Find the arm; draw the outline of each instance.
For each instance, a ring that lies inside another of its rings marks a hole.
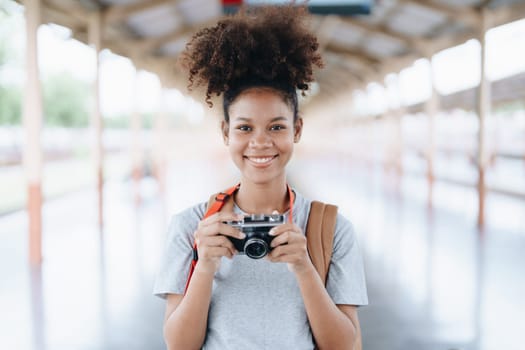
[[[272,233],[276,236],[272,243],[273,249],[269,256],[270,261],[288,263],[289,269],[294,272],[302,295],[306,311],[313,334],[319,349],[346,349],[353,350],[359,336],[359,325],[356,307],[349,305],[336,305],[329,296],[322,281],[309,258],[306,243],[306,238],[299,227],[293,224],[285,224],[273,229]]]
[[[360,349],[357,345],[358,339],[360,343],[360,330],[357,312],[357,307],[352,305],[335,305],[325,289],[325,287],[312,264],[311,267],[296,275],[301,292],[312,331],[318,347],[320,350],[327,349]]]
[[[164,335],[165,341],[169,350],[182,349],[200,349],[204,341],[206,330],[208,311],[211,298],[211,288],[213,280],[214,272],[200,271],[198,263],[185,296],[178,294],[170,294],[167,299],[164,329]]]
[[[220,261],[223,256],[230,258],[236,253],[232,243],[224,235],[241,238],[242,233],[228,225],[222,223],[223,221],[239,219],[233,214],[217,213],[202,221],[195,233],[195,237],[198,247],[199,260],[196,265],[192,278],[185,295],[177,294],[169,294],[167,300],[164,327],[164,337],[169,350],[181,349],[185,350],[200,349],[203,345],[206,333],[208,314],[211,297],[213,278],[220,265]]]

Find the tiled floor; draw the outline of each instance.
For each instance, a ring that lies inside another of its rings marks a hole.
[[[475,227],[475,193],[437,184],[435,210],[428,210],[424,198],[424,182],[415,178],[405,178],[396,190],[393,181],[378,168],[364,168],[335,157],[322,159],[294,160],[291,165],[290,182],[306,195],[339,204],[340,210],[352,220],[358,232],[365,258],[370,304],[360,310],[365,350],[447,350],[451,349],[478,350],[520,350],[525,321],[525,203],[489,197],[489,228],[481,234]],[[142,183],[143,202],[137,206],[133,204],[133,193],[130,184],[113,182],[106,186],[106,225],[103,233],[97,232],[95,216],[95,195],[89,189],[47,202],[44,211],[44,262],[40,268],[30,269],[27,265],[27,224],[25,214],[20,212],[0,217],[0,349],[35,350],[90,349],[164,349],[162,334],[163,302],[151,295],[153,281],[163,243],[168,214],[180,210],[198,200],[206,200],[209,194],[233,181],[232,168],[222,169],[218,162],[200,162],[189,159],[174,163],[170,172],[169,191],[164,202],[159,199],[155,183],[147,180]],[[224,175],[212,182],[208,180],[218,171]],[[510,212],[513,217],[502,221]]]

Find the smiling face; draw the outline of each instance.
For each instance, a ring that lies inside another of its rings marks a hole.
[[[274,182],[281,183],[286,181],[285,167],[292,155],[294,143],[299,141],[302,129],[302,119],[298,118],[294,123],[293,110],[278,92],[269,88],[252,88],[241,93],[230,106],[229,112],[230,122],[223,121],[222,129],[225,143],[228,147],[232,159],[241,172],[243,182],[249,181],[254,184],[270,184]]]

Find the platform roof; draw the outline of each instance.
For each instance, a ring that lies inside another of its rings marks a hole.
[[[428,57],[437,52],[480,36],[483,18],[489,21],[489,28],[525,18],[525,0],[379,0],[374,3],[370,14],[349,16],[344,14],[322,15],[313,15],[312,28],[318,36],[322,49],[326,67],[315,74],[320,89],[317,98],[337,95],[349,89],[361,88],[372,81],[382,81],[386,74],[396,72],[410,65],[418,58]],[[194,32],[203,27],[212,25],[225,14],[220,0],[43,0],[43,22],[56,24],[70,28],[75,39],[88,43],[88,23],[95,14],[100,14],[102,26],[102,48],[109,49],[113,52],[130,58],[138,68],[156,73],[166,87],[175,87],[185,90],[186,76],[177,69],[175,62]]]

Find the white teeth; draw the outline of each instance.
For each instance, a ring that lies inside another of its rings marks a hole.
[[[259,158],[255,158],[251,157],[253,158],[248,158],[252,161],[256,163],[264,163],[268,162],[274,158],[272,157]]]

